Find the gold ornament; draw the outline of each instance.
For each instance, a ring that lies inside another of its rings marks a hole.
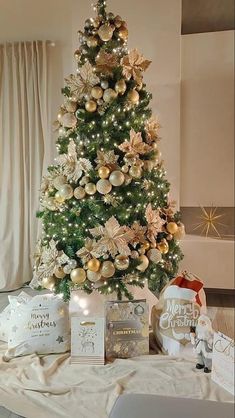
[[[84,269],[82,268],[76,268],[71,271],[70,275],[72,282],[76,284],[80,284],[84,282],[86,279],[86,273]]]
[[[132,104],[137,105],[139,102],[139,93],[134,89],[129,92],[127,98],[128,96],[128,101]]]
[[[167,231],[171,234],[175,234],[177,232],[178,228],[177,224],[174,222],[169,222],[166,227]]]
[[[129,80],[133,77],[133,79],[138,83],[136,84],[141,85],[142,81],[142,73],[147,69],[151,62],[147,60],[139,53],[137,49],[133,49],[126,55],[122,58],[121,63],[121,64],[123,68],[123,74],[126,79]]]
[[[61,186],[58,192],[59,192],[59,195],[66,200],[69,199],[71,199],[73,195],[73,189],[70,185],[66,184],[65,184]]]
[[[61,196],[59,192],[56,192],[55,197],[56,202],[60,203],[64,203],[65,199],[65,198]]]
[[[113,73],[113,69],[119,65],[118,59],[116,55],[111,53],[108,53],[103,50],[101,50],[97,56],[96,59],[96,71],[107,75],[111,75],[111,77]],[[104,89],[108,88],[107,84],[106,87],[103,87],[104,84],[102,82],[101,85]]]
[[[109,177],[110,171],[111,170],[107,167],[103,166],[99,168],[98,171],[99,176],[101,179],[105,179]]]
[[[116,170],[112,172],[109,178],[109,180],[112,185],[117,187],[122,185],[123,184],[125,180],[125,176],[124,175],[121,171]]]
[[[144,255],[140,255],[140,258],[139,256],[138,261],[141,263],[137,266],[137,270],[142,271],[140,272],[144,272],[148,267],[149,263],[149,259]]]
[[[41,285],[42,283],[42,287],[47,289],[52,290],[54,288],[55,284],[55,278],[53,277],[44,277],[42,280]]]
[[[170,241],[173,239],[173,235],[172,234],[168,234],[166,238],[169,242]],[[176,233],[177,233],[177,232],[176,231]]]
[[[105,195],[109,193],[112,189],[112,185],[111,184],[108,180],[104,179],[102,179],[98,181],[96,185],[97,191],[101,194]]]
[[[104,261],[101,268],[101,274],[104,278],[108,278],[112,277],[115,273],[115,269],[114,264],[110,261]]]
[[[152,149],[149,145],[144,142],[142,136],[141,132],[135,132],[133,128],[130,131],[130,136],[129,140],[126,139],[123,143],[119,145],[119,149],[124,152],[127,153],[123,160],[127,162],[126,163],[130,162],[132,166],[135,162],[134,158],[139,156],[139,153],[143,155],[152,151]]]
[[[85,192],[89,195],[94,195],[96,192],[96,185],[92,183],[87,183],[85,186]]]
[[[150,244],[147,240],[146,242],[142,244],[140,249],[141,253],[142,254],[144,254],[148,249],[149,251],[150,245]]]
[[[132,166],[129,171],[130,176],[134,178],[140,178],[142,174],[142,169],[140,167],[136,166]]]
[[[101,278],[101,274],[100,272],[96,272],[89,270],[87,272],[87,277],[89,281],[90,279],[90,281],[95,283],[96,282],[100,280]]]
[[[162,260],[162,256],[160,251],[157,249],[151,249],[147,252],[147,256],[150,260],[151,261],[155,263],[156,264]]]
[[[124,41],[127,41],[128,37],[128,29],[126,27],[122,26],[121,26],[118,31],[118,34],[120,38]]]
[[[128,174],[129,168],[127,165],[123,165],[125,166],[122,166],[121,171],[122,169],[122,172],[126,174],[127,172]]]
[[[100,261],[98,259],[94,258],[90,260],[89,260],[87,264],[88,271],[89,270],[93,272],[98,272],[98,271],[100,267]]]
[[[114,20],[114,23],[117,28],[120,28],[121,27],[123,22],[121,17],[118,15],[117,15]]]
[[[72,113],[76,111],[77,109],[77,103],[71,100],[68,100],[67,102],[66,100],[65,107],[68,112],[72,112]]]
[[[106,42],[110,40],[112,38],[114,29],[108,24],[107,23],[99,27],[98,34],[101,40]]]
[[[62,279],[66,276],[66,275],[62,267],[58,267],[55,271],[54,273],[57,278]]]
[[[126,83],[124,79],[120,79],[120,80],[116,82],[115,87],[115,91],[119,94],[123,95],[125,93],[126,89],[127,88]]]
[[[66,113],[62,116],[61,121],[63,125],[64,126],[68,128],[73,128],[75,127],[77,123],[77,119],[73,113]]]
[[[90,36],[92,37],[88,37],[87,40],[87,46],[90,48],[95,48],[98,44],[98,39],[96,37]]]
[[[159,243],[157,245],[157,249],[159,249],[159,251],[163,254],[167,254],[169,250],[169,246],[167,241],[164,239]]]
[[[116,100],[117,94],[113,89],[110,88],[105,90],[103,96],[103,100],[107,103],[108,103],[114,100],[115,98]]]
[[[74,57],[77,62],[80,60],[81,55],[81,51],[79,49],[74,52]]]
[[[177,240],[180,240],[184,238],[185,236],[185,227],[183,223],[179,223],[177,232],[174,234],[174,238]]]
[[[84,198],[86,194],[86,193],[84,188],[79,186],[80,187],[77,187],[74,191],[74,197],[79,200]]]
[[[92,113],[96,111],[97,107],[97,103],[93,100],[90,100],[86,102],[85,107],[88,112]]]
[[[117,255],[119,256],[116,256],[114,266],[115,264],[116,269],[121,271],[122,270],[126,270],[129,266],[129,257],[121,255]]]
[[[97,86],[96,86],[92,88],[91,93],[92,97],[96,99],[98,99],[102,98],[103,94],[103,89],[101,87]]]
[[[59,190],[61,186],[64,186],[62,185],[66,184],[66,177],[62,175],[58,176],[53,180],[53,184],[56,189]]]

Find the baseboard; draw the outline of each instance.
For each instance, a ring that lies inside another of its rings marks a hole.
[[[204,289],[207,294],[211,294],[226,295],[235,296],[235,289],[228,289],[212,288],[204,288]]]

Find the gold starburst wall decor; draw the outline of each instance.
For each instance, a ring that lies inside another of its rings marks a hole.
[[[201,235],[205,234],[206,238],[212,232],[216,233],[216,235],[220,238],[222,237],[221,236],[218,230],[218,226],[226,226],[226,225],[218,221],[220,218],[224,216],[224,214],[217,214],[217,207],[206,208],[201,206],[201,208],[202,214],[198,217],[201,221],[192,229],[195,230],[201,230]]]

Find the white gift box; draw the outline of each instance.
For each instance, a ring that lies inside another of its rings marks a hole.
[[[232,394],[234,395],[234,341],[230,338],[219,332],[214,334],[213,350],[212,373],[212,380]]]

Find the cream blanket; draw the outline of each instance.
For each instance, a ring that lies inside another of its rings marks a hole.
[[[211,376],[195,369],[195,360],[176,358],[159,355],[151,355],[125,360],[117,360],[113,363],[102,366],[71,365],[69,354],[55,355],[40,357],[33,355],[15,359],[7,363],[3,361],[2,357],[6,349],[6,343],[0,343],[0,405],[18,414],[28,418],[107,418],[117,397],[122,393],[134,393],[153,394],[223,401],[233,401],[232,396],[211,381]]]

